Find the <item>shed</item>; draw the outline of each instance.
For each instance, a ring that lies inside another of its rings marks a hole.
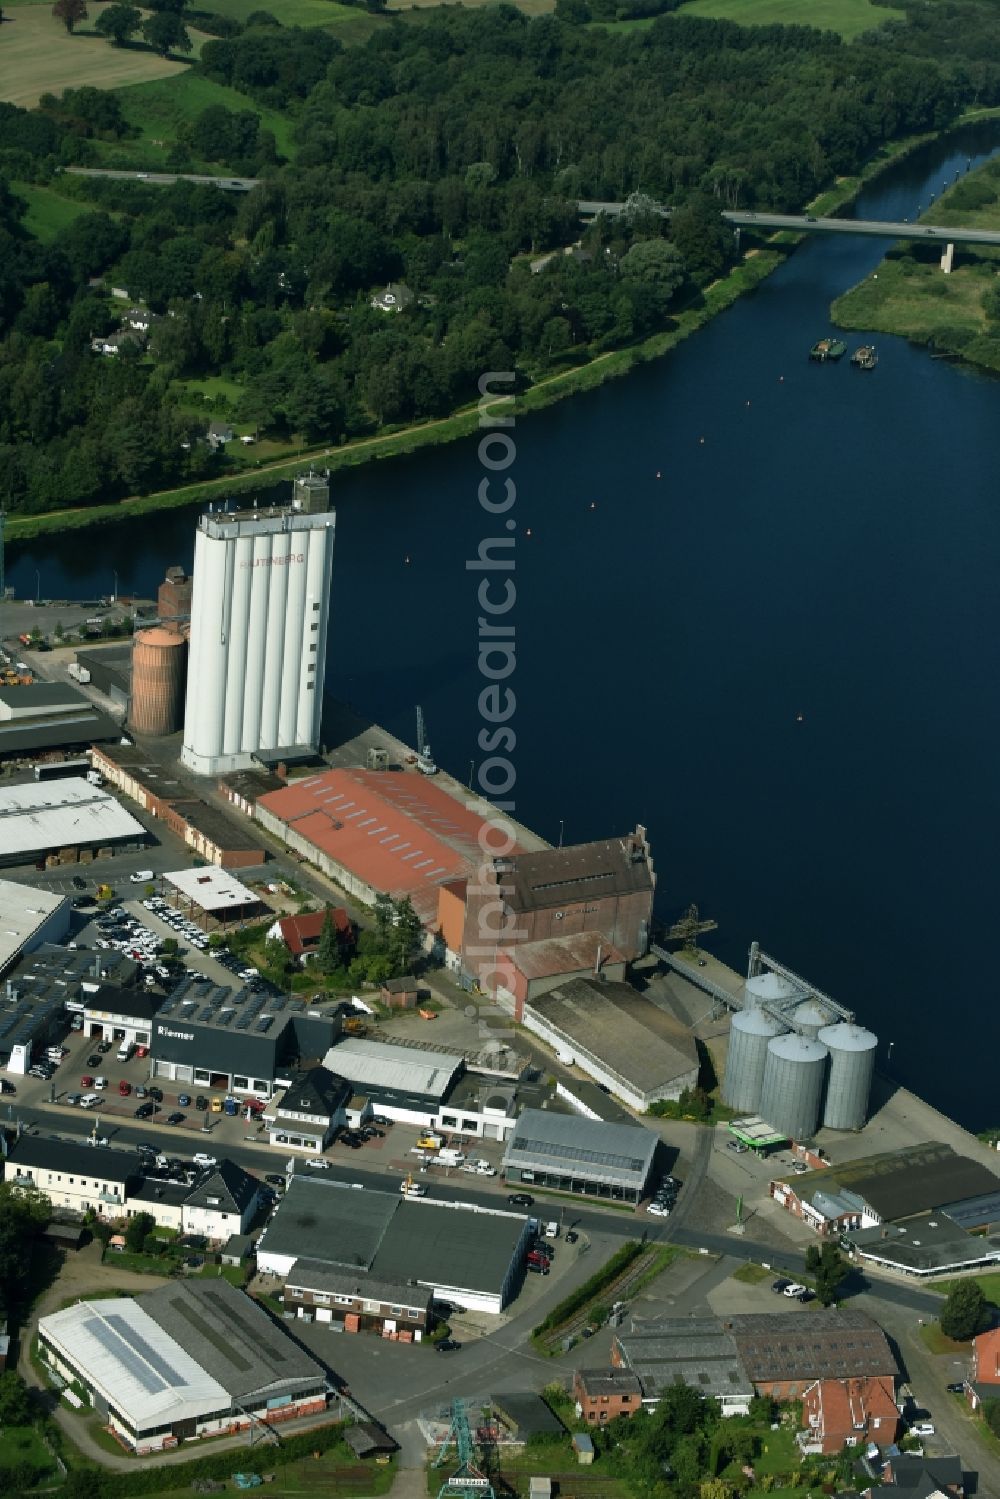
[[[404,976],[383,982],[380,989],[380,999],[388,1008],[412,1008],[421,994],[421,987],[417,979],[411,975]]]
[[[358,1422],[344,1433],[344,1440],[358,1458],[362,1458],[382,1453],[392,1453],[398,1450],[398,1443],[382,1428],[373,1422]]]
[[[243,1264],[253,1250],[253,1237],[248,1234],[232,1234],[221,1250],[221,1261],[223,1265],[236,1266]]]
[[[529,1499],[551,1499],[552,1491],[552,1481],[550,1477],[544,1476],[531,1476],[529,1483]]]
[[[594,1445],[592,1439],[588,1433],[573,1433],[572,1438],[572,1446],[577,1455],[579,1465],[591,1465],[594,1460]]]
[[[112,1251],[122,1253],[126,1248],[126,1240],[123,1234],[115,1234],[109,1239],[108,1248]]]
[[[82,1223],[63,1219],[53,1219],[43,1232],[42,1236],[45,1240],[62,1248],[80,1249],[84,1231]]]

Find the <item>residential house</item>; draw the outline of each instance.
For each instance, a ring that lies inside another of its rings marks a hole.
[[[576,1403],[577,1414],[590,1423],[603,1424],[621,1415],[631,1416],[642,1408],[642,1388],[638,1376],[630,1370],[612,1367],[595,1369],[579,1369],[574,1372],[573,1393]]]
[[[262,1117],[269,1130],[269,1143],[289,1149],[320,1154],[330,1142],[335,1133],[346,1121],[345,1108],[352,1094],[351,1085],[321,1064],[293,1075],[288,1086],[273,1097]]]
[[[142,307],[132,306],[122,316],[122,327],[148,335],[153,324],[159,320],[157,315]]]
[[[317,951],[328,913],[332,923],[338,946],[343,954],[354,945],[354,929],[347,911],[343,908],[329,907],[322,911],[282,917],[269,928],[266,938],[282,941],[293,958],[303,967]]]
[[[210,447],[215,450],[234,440],[234,430],[229,424],[221,422],[211,422],[207,430],[206,439]]]
[[[309,1259],[295,1260],[288,1273],[283,1295],[284,1311],[319,1322],[339,1322],[347,1332],[373,1332],[384,1338],[418,1343],[430,1326],[433,1291],[412,1281],[389,1281],[370,1276],[364,1272]]]
[[[977,1336],[973,1343],[973,1373],[966,1383],[966,1395],[971,1408],[976,1412],[983,1403],[993,1400],[1000,1400],[1000,1328],[993,1328]]]
[[[115,356],[128,349],[139,351],[145,348],[147,340],[146,335],[127,327],[110,334],[98,336],[91,340],[91,348],[93,352],[107,356]]]
[[[196,1183],[185,1199],[183,1207],[183,1227],[185,1232],[200,1234],[215,1242],[225,1243],[234,1235],[246,1233],[260,1205],[261,1183],[231,1160],[223,1159],[216,1168]]]
[[[965,1492],[962,1462],[958,1455],[929,1457],[914,1453],[900,1453],[888,1457],[881,1474],[882,1486],[877,1492],[880,1496],[888,1488],[895,1488],[906,1493],[909,1499],[961,1499]]]
[[[388,283],[384,290],[373,295],[369,301],[373,309],[389,313],[400,313],[413,302],[413,292],[403,283]]]
[[[10,1149],[5,1164],[5,1181],[25,1190],[34,1189],[49,1197],[54,1209],[68,1209],[82,1214],[91,1211],[104,1218],[115,1219],[124,1216],[126,1199],[130,1188],[139,1183],[140,1175],[135,1155],[101,1146],[23,1135]]]
[[[895,1442],[900,1418],[895,1396],[894,1379],[887,1377],[873,1377],[816,1380],[803,1394],[803,1430],[798,1437],[800,1448],[807,1453],[837,1454],[846,1446],[863,1446],[872,1441],[883,1448]]]

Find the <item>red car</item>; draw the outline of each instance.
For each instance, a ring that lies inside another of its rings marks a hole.
[[[92,1088],[94,1081],[93,1077],[90,1075],[85,1075],[81,1077],[81,1086],[85,1088]]]
[[[135,1057],[139,1059],[145,1058],[148,1054],[148,1047],[144,1045],[138,1045],[135,1050]]]
[[[127,1080],[120,1080],[119,1085],[119,1092],[122,1097],[126,1097],[130,1095],[132,1091],[132,1086]]]

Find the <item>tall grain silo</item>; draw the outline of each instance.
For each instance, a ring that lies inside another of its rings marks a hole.
[[[823,1117],[824,1127],[840,1130],[859,1130],[866,1121],[878,1039],[875,1035],[860,1025],[843,1021],[820,1030],[818,1039],[829,1051],[830,1063]]]
[[[759,1111],[760,1099],[769,1042],[783,1031],[781,1023],[756,1005],[748,1002],[748,1007],[733,1016],[722,1093],[723,1101],[731,1108],[754,1115]]]
[[[795,1010],[792,1019],[794,1026],[801,1034],[816,1038],[824,1027],[828,1026],[832,1018],[831,1014],[814,999],[810,998],[802,1002]]]
[[[811,1138],[818,1124],[829,1053],[826,1047],[817,1039],[792,1033],[774,1037],[768,1044],[759,1113],[777,1132],[793,1140],[803,1141]]]
[[[787,1004],[802,992],[782,976],[770,970],[766,970],[747,979],[745,986],[747,1007],[759,1001],[782,1005]]]
[[[187,646],[184,636],[160,626],[155,626],[137,634],[133,644],[131,705],[128,724],[138,735],[165,736],[176,732],[181,728]]]

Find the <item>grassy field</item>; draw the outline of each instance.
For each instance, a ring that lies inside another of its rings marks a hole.
[[[823,30],[837,31],[844,39],[850,39],[891,19],[902,19],[902,11],[870,5],[869,0],[693,0],[680,11],[685,15],[731,20],[746,25],[807,25]]]
[[[52,17],[50,5],[23,4],[10,9],[4,0],[3,44],[0,48],[0,100],[28,107],[35,105],[42,94],[85,85],[107,88],[154,79],[164,79],[186,70],[188,64],[160,57],[142,48],[115,48],[88,28],[106,7],[105,3],[89,4],[89,25],[72,36]],[[196,56],[206,35],[189,28]]]
[[[514,7],[527,16],[535,16],[552,13],[555,8],[555,0],[510,0]],[[440,8],[442,0],[394,0],[386,6],[390,13],[397,13],[413,10]],[[459,3],[469,8],[480,8],[485,5],[496,4],[500,0],[458,0]],[[449,0],[450,4],[456,0]]]
[[[758,1284],[770,1278],[773,1272],[766,1270],[761,1266],[751,1263],[746,1263],[732,1273],[731,1278],[739,1282],[747,1284]]]
[[[1000,323],[988,319],[983,308],[983,294],[995,284],[1000,264],[1000,253],[987,246],[957,246],[953,272],[946,276],[940,269],[936,247],[932,254],[917,242],[909,248],[914,252],[884,259],[875,272],[835,301],[831,309],[832,319],[843,329],[872,331],[905,337],[915,342],[934,346],[935,352],[961,356],[966,362],[996,371],[1000,369]],[[929,222],[1000,229],[1000,175],[988,164],[959,182],[922,216]],[[978,181],[997,192],[995,200],[965,209],[952,203]],[[991,1282],[990,1299],[1000,1300],[1000,1276],[982,1278]]]
[[[180,76],[139,83],[119,89],[123,112],[130,125],[140,131],[142,140],[109,147],[107,152],[135,154],[141,143],[144,164],[157,164],[159,157],[164,157],[176,138],[177,128],[211,105],[220,105],[234,112],[253,110],[261,117],[262,126],[274,134],[280,151],[287,156],[295,154],[291,139],[292,121],[285,115],[257,104],[246,95],[187,69]]]
[[[356,18],[358,11],[356,7],[340,4],[335,0],[281,0],[273,12],[284,26],[309,27],[328,27]],[[269,8],[255,0],[199,0],[192,7],[243,22],[253,12]]]
[[[4,1427],[0,1433],[0,1468],[9,1468],[21,1464],[30,1464],[40,1475],[53,1469],[53,1461],[38,1432],[32,1427]]]
[[[12,180],[10,186],[13,192],[28,203],[28,209],[23,222],[29,232],[44,243],[51,241],[61,231],[81,215],[90,211],[91,204],[60,195],[57,191],[49,187]]]

